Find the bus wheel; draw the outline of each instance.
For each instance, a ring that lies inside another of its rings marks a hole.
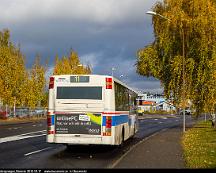
[[[66,150],[71,150],[72,148],[72,146],[68,144],[65,144],[66,148]]]
[[[132,138],[134,138],[136,131],[136,124],[134,124],[134,128]]]
[[[122,147],[124,142],[124,128],[123,126],[122,131],[121,140],[120,147]]]
[[[136,129],[136,124],[134,124],[134,135],[135,137]]]

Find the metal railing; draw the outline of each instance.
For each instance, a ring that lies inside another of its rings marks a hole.
[[[33,109],[32,109],[28,107],[15,107],[17,108],[6,106],[1,106],[0,109],[0,119],[15,118],[15,117],[19,118],[36,117],[46,117],[47,113],[47,108],[41,107],[37,107]]]

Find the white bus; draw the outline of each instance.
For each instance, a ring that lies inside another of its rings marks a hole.
[[[136,101],[137,93],[115,78],[111,76],[99,75],[55,75],[50,77],[49,88],[49,99],[47,121],[47,143],[60,143],[69,145],[74,144],[92,144],[115,145],[119,145],[129,138],[135,135],[138,130],[138,122],[136,112]]]

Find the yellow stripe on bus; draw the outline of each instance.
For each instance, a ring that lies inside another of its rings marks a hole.
[[[87,114],[90,118],[91,121],[99,125],[101,125],[101,116],[97,116],[92,113],[87,113]]]

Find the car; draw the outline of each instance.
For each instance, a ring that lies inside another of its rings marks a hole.
[[[185,109],[185,115],[191,115],[191,110],[189,109]],[[180,110],[179,113],[181,115],[183,115],[183,110]]]
[[[37,114],[43,114],[44,112],[45,111],[41,109],[40,111],[40,109],[36,109],[35,112]]]

